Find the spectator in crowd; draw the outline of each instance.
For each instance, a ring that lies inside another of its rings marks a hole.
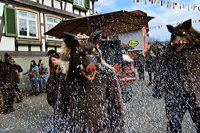
[[[21,93],[21,91],[18,86],[18,85],[20,81],[20,74],[23,70],[20,65],[17,64],[14,59],[11,59],[11,64],[15,65],[16,66],[18,67],[15,67],[14,76],[14,91],[15,99],[16,103],[19,103],[23,101],[23,97]]]
[[[47,54],[47,55],[49,58],[49,65],[50,73],[50,77],[55,71],[55,67],[52,62],[51,57],[52,56],[57,53],[55,50],[49,50]]]
[[[31,91],[31,95],[33,94],[37,96],[37,94],[38,96],[40,91],[39,88],[39,69],[35,61],[36,60],[32,60],[30,63],[30,67],[26,70],[28,71],[21,73],[24,75],[28,74],[31,85],[32,90]]]
[[[53,107],[56,101],[55,102],[56,98],[55,100],[55,94],[57,87],[56,85],[58,80],[57,77],[58,77],[57,74],[58,73],[62,71],[66,74],[67,72],[68,67],[68,63],[70,58],[69,57],[70,50],[67,48],[63,48],[64,50],[63,49],[62,55],[61,55],[54,50],[49,50],[47,54],[47,55],[49,58],[49,64],[50,74],[48,78],[47,85],[47,100],[49,104],[49,105]],[[64,66],[66,67],[63,67]]]
[[[134,66],[137,70],[139,77],[140,80],[144,80],[145,79],[144,72],[145,59],[142,53],[139,52],[135,55],[134,60]]]
[[[69,61],[65,61],[61,60],[61,55],[58,53],[56,53],[50,56],[50,57],[52,64],[52,66],[53,64],[55,69],[52,70],[55,70],[51,72],[53,73],[52,75],[54,76],[49,77],[47,87],[47,100],[50,106],[51,105],[53,107],[54,111],[54,118],[53,116],[54,121],[54,125],[56,128],[57,131],[57,128],[61,128],[65,123],[66,122],[64,117],[66,112],[65,113],[63,112],[65,103],[64,105],[63,100],[63,99],[67,99],[67,94],[63,93],[66,87],[66,79],[69,66]]]
[[[61,60],[60,54],[59,53],[55,53],[55,54],[51,56],[51,60],[53,65],[57,68],[59,63]]]
[[[149,72],[148,73],[149,81],[147,85],[148,86],[150,86],[152,83],[153,74],[154,68],[154,60],[155,60],[154,56],[151,55],[150,50],[150,49],[146,51],[145,56],[145,71]]]
[[[51,57],[57,53],[55,50],[49,50],[47,54],[47,55],[49,58],[49,64],[50,74],[47,81],[46,91],[47,93],[47,101],[49,104],[49,105],[53,107],[53,102],[54,104],[55,100],[53,96],[53,95],[55,92],[56,88],[55,83],[56,85],[56,71],[55,73],[56,69],[55,71],[56,68],[52,62]]]
[[[44,60],[39,60],[38,64],[39,70],[39,76],[40,74],[39,80],[40,78],[39,83],[40,91],[43,92],[47,91],[46,90],[46,87],[48,75],[48,67],[46,66],[45,65],[43,61]]]
[[[3,113],[4,109],[4,107],[3,96],[2,91],[0,87],[0,114]],[[1,83],[0,86],[2,86]]]
[[[14,64],[14,59],[7,53],[5,53],[5,54],[2,58],[0,62],[0,113],[6,114],[14,111],[14,109],[13,105],[15,96],[14,92],[16,89],[16,85],[15,72],[16,70],[21,71],[23,71],[21,67],[15,63]]]

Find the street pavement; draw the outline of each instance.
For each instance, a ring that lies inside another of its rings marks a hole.
[[[125,105],[126,121],[126,125],[127,133],[166,133],[167,119],[165,115],[165,105],[164,98],[160,99],[156,99],[152,97],[152,89],[153,88],[145,86],[149,83],[146,81],[135,81],[134,83],[130,85],[131,90],[128,91],[131,92],[132,97],[130,101],[127,103]],[[188,112],[189,111],[187,111],[182,124],[182,133],[196,133],[196,131],[194,127],[194,125]]]
[[[24,99],[22,103],[16,103],[14,104],[15,110],[14,112],[4,115],[5,114],[0,114],[0,133],[44,133],[47,131],[49,131],[52,124],[51,117],[53,113],[53,111],[51,107],[48,104],[46,100],[46,94],[44,93],[42,93],[38,96],[32,96],[24,97]]]
[[[129,92],[128,96],[132,97],[128,102],[124,103],[125,107],[126,122],[125,127],[126,125],[126,133],[166,133],[166,124],[167,120],[165,116],[165,105],[163,99],[156,99],[151,96],[152,94],[151,87],[146,87],[147,81],[140,81],[138,80],[124,88]],[[23,103],[15,103],[15,111],[9,114],[4,115],[0,113],[0,133],[45,133],[51,129],[52,125],[52,118],[53,110],[48,104],[46,100],[46,95],[47,94],[43,93],[38,96],[32,96],[24,97]],[[195,129],[188,112],[187,112],[184,118],[182,128],[183,126],[183,133],[196,133]]]

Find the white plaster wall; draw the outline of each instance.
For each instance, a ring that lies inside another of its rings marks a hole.
[[[61,47],[57,47],[57,52],[61,52],[62,50],[62,48]]]
[[[89,16],[90,15],[90,11],[89,10],[86,12],[86,16]]]
[[[73,12],[73,7],[72,3],[68,3],[67,1],[66,11]]]
[[[37,2],[37,0],[28,0],[30,1]]]
[[[44,15],[43,13],[40,13],[40,17],[41,19],[40,18],[41,22],[42,25],[43,24],[42,26],[41,24],[41,38],[42,37],[46,36],[44,34]],[[45,51],[45,41],[43,41],[45,39],[42,39],[42,47],[42,51]]]
[[[41,25],[41,36],[44,37],[44,27],[45,26]]]
[[[86,16],[84,11],[83,13],[81,10],[81,16]]]
[[[0,16],[3,16],[3,8],[5,4],[0,2]]]
[[[0,40],[0,51],[14,51],[15,49],[15,38],[11,37],[7,37],[3,36],[2,37]]]
[[[40,17],[41,23],[44,23],[44,14],[42,13],[40,13]]]
[[[42,0],[39,0],[39,3],[42,4]]]
[[[31,46],[31,51],[40,51],[40,46]]]
[[[79,10],[75,9],[74,10],[74,14],[80,15],[79,14]]]
[[[44,5],[52,7],[51,2],[51,0],[44,0]]]
[[[28,51],[28,46],[18,46],[18,51]]]
[[[137,46],[133,47],[135,51],[136,50],[143,50],[144,48],[144,44],[143,40],[142,31],[141,30],[137,30],[139,31],[135,31],[126,33],[119,34],[119,41],[120,39],[122,43],[129,44],[127,43],[131,40],[134,41],[138,41],[139,43]]]
[[[45,39],[42,39],[42,51],[45,52]]]
[[[65,5],[65,1],[62,1],[62,9],[64,10]]]
[[[54,8],[61,9],[60,2],[55,0],[54,1]]]
[[[90,1],[90,9],[92,9],[92,1]]]
[[[94,14],[92,10],[90,9],[86,12],[86,16],[88,16]]]
[[[54,50],[56,49],[53,47],[48,47],[47,50],[48,51],[53,49]]]
[[[6,4],[0,2],[0,16],[3,16],[4,5]],[[14,6],[11,5],[6,5],[12,7]]]

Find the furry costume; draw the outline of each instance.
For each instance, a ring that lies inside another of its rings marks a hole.
[[[199,99],[200,86],[199,88],[200,79],[199,74],[200,76],[200,45],[197,36],[198,35],[191,26],[191,20],[188,20],[179,25],[175,27],[168,25],[168,29],[171,33],[171,40],[165,52],[159,59],[157,63],[155,76],[154,97],[160,97],[160,94],[164,95],[166,107],[166,115],[168,119],[167,131],[170,133],[177,133],[181,132],[181,126],[184,115],[186,112],[188,110],[194,123],[195,123],[196,127],[198,133],[200,132],[200,116]]]

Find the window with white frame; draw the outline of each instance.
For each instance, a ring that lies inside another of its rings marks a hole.
[[[47,16],[46,19],[46,27],[47,31],[51,29],[61,21],[60,19],[52,17]],[[58,38],[51,36],[48,35],[47,38],[49,40],[60,40]]]
[[[80,6],[84,7],[84,0],[74,0],[74,4],[76,4]]]
[[[38,38],[38,22],[37,17],[39,16],[35,13],[22,10],[18,10],[17,12],[18,20],[17,18],[18,24],[18,35],[19,37],[32,38]]]

